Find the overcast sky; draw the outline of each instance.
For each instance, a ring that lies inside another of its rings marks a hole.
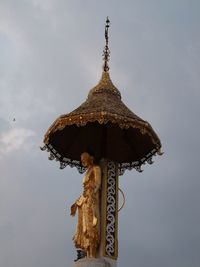
[[[82,176],[75,169],[67,168],[60,170],[57,162],[48,161],[48,153],[39,150],[45,132],[52,122],[60,115],[71,111],[85,100],[88,92],[99,80],[102,70],[102,52],[104,45],[104,26],[106,15],[110,16],[111,24],[109,45],[111,50],[110,73],[113,82],[121,92],[123,100],[137,115],[150,122],[162,141],[164,154],[162,157],[157,156],[153,165],[145,165],[144,172],[128,171],[120,179],[120,186],[126,194],[126,204],[119,216],[119,266],[161,267],[200,267],[200,181],[199,177],[200,125],[199,121],[200,109],[200,26],[200,0],[194,0],[145,0],[120,1],[64,0],[0,0],[0,267],[62,267],[71,266],[76,255],[71,238],[75,230],[76,218],[71,218],[69,214],[70,206],[79,195],[82,189]]]

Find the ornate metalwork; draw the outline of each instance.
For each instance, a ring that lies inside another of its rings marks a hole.
[[[116,234],[115,232],[117,231],[116,226],[116,219],[117,213],[116,200],[117,196],[116,183],[116,165],[115,163],[110,161],[109,163],[108,161],[107,172],[107,200],[106,229],[106,240],[105,249],[106,255],[110,257],[114,257],[116,253],[115,248],[116,250]]]
[[[66,166],[75,167],[78,169],[79,173],[83,174],[86,170],[86,168],[84,168],[79,160],[72,160],[66,157],[62,158],[60,154],[50,145],[52,144],[44,145],[44,146],[39,148],[43,151],[51,152],[48,158],[50,160],[55,160],[60,162],[60,169],[64,169]],[[154,149],[150,151],[146,157],[145,157],[140,161],[129,162],[123,163],[119,163],[118,166],[118,173],[120,176],[123,175],[126,170],[130,170],[134,169],[139,172],[142,172],[142,164],[143,166],[146,162],[149,164],[153,164],[152,156],[161,155],[164,153],[159,150]]]
[[[103,68],[105,72],[109,71],[109,68],[108,63],[110,55],[110,51],[108,45],[108,30],[110,26],[110,21],[108,17],[107,17],[106,21],[105,30],[105,37],[106,43],[103,51],[103,55],[104,63]]]

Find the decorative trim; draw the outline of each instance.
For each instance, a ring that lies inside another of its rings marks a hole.
[[[118,188],[116,185],[117,171],[116,164],[113,162],[109,161],[107,165],[107,197],[106,202],[107,200],[106,219],[106,233],[105,252],[105,256],[115,258],[118,254],[116,250],[117,248],[116,244],[117,242],[117,237],[116,239],[118,229],[117,229],[116,225],[117,219],[117,198]]]
[[[75,167],[76,167],[81,174],[85,172],[86,170],[82,165],[80,161],[78,160],[74,160],[64,157],[63,157],[55,150],[51,144],[47,144],[42,147],[39,148],[43,151],[47,150],[46,151],[50,153],[48,159],[51,160],[55,160],[60,162],[60,169],[64,169],[66,166]],[[144,157],[139,161],[129,162],[119,163],[118,166],[118,171],[119,175],[123,175],[125,171],[126,170],[130,170],[134,169],[138,171],[138,172],[142,172],[142,165],[146,164],[144,163],[153,164],[153,162],[152,157],[156,155],[162,155],[163,153],[155,148],[152,150]]]
[[[106,124],[109,122],[116,124],[122,129],[135,128],[140,130],[141,134],[148,134],[151,139],[152,143],[156,145],[159,149],[161,146],[160,142],[156,134],[154,133],[152,128],[149,123],[140,119],[136,118],[134,119],[130,117],[126,117],[122,116],[116,112],[115,114],[103,111],[99,111],[99,112],[86,113],[82,113],[74,115],[69,113],[68,115],[63,115],[58,118],[50,127],[44,137],[44,143],[47,144],[49,143],[49,139],[52,134],[58,131],[59,131],[63,130],[66,126],[71,125],[76,125],[77,127],[81,127],[85,126],[88,122],[97,122],[100,124]]]
[[[117,164],[113,162],[106,160],[102,160],[100,166],[101,164],[102,173],[101,208],[101,234],[100,257],[108,257],[116,260],[118,256],[118,173]]]

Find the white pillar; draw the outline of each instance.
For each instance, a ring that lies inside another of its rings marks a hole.
[[[118,168],[117,163],[107,160],[102,160],[101,164],[102,176],[101,199],[101,241],[99,251],[99,256],[104,258],[110,262],[111,266],[117,266],[118,248]]]
[[[85,258],[81,259],[74,263],[74,267],[114,267],[117,265],[113,265],[112,262],[112,261],[102,258]]]

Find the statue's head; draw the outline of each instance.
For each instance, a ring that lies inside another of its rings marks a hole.
[[[83,152],[81,155],[81,161],[83,166],[87,168],[88,167],[93,164],[94,160],[94,157],[92,156],[87,152]]]

